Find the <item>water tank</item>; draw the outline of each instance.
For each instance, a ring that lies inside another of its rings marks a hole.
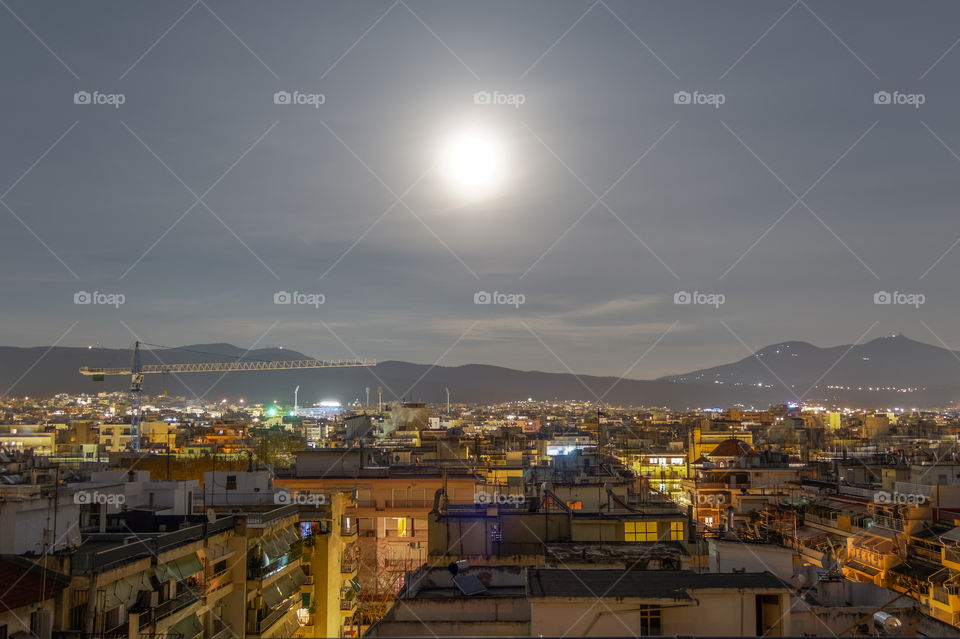
[[[902,622],[896,617],[888,613],[882,611],[878,611],[873,615],[874,624],[879,633],[885,636],[898,636],[902,628]]]

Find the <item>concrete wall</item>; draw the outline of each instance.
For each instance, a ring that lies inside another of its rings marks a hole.
[[[575,599],[552,598],[532,601],[531,636],[636,636],[641,634],[640,606],[659,603],[655,600],[621,599],[606,598],[604,607],[597,605],[596,599]],[[664,599],[660,601],[662,618],[662,635],[684,635],[746,637],[756,636],[756,595],[750,592],[726,589],[692,592],[693,601]],[[780,618],[779,631],[771,630],[765,636],[783,636],[790,632],[790,616],[786,595],[779,595],[780,612],[771,622]]]

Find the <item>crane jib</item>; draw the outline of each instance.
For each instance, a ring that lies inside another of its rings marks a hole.
[[[352,367],[369,367],[376,366],[376,359],[354,359],[350,360],[295,360],[204,363],[144,365],[139,367],[139,372],[143,374],[171,373],[253,371],[259,370],[264,371],[321,368]],[[78,370],[81,374],[93,377],[95,381],[102,381],[103,376],[124,375],[131,375],[134,371],[129,368],[82,367]]]

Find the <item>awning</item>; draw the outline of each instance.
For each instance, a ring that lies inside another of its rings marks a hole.
[[[956,542],[960,542],[960,527],[955,527],[940,536],[944,539]]]
[[[866,575],[872,578],[879,574],[879,570],[863,563],[858,561],[849,561],[844,566],[844,567]]]
[[[124,604],[124,600],[120,599],[117,595],[114,588],[108,588],[105,590],[104,611],[108,611],[118,607]]]
[[[130,579],[134,586],[135,595],[141,591],[150,591],[154,590],[154,587],[150,580],[150,576],[148,572],[144,572]]]
[[[166,564],[166,565],[175,578],[179,581],[187,578],[203,571],[203,564],[195,552],[186,556]]]
[[[279,589],[284,599],[288,598],[293,594],[296,589],[293,579],[290,576],[286,575],[277,580],[276,585]]]
[[[307,577],[303,570],[301,566],[297,566],[288,574],[292,580],[296,588],[298,588],[303,585],[307,581]]]
[[[276,557],[284,555],[289,551],[290,546],[290,542],[278,535],[272,537],[274,545],[274,552]]]
[[[909,564],[905,562],[891,568],[891,571],[896,573],[918,581],[926,581],[936,576],[941,576],[937,573],[942,573],[942,578],[938,581],[942,581],[949,577],[949,571],[943,566],[917,561],[911,561]]]
[[[203,626],[196,614],[192,614],[170,627],[166,634],[169,635],[179,635],[184,639],[194,639],[203,631]]]
[[[274,535],[269,535],[261,539],[260,544],[264,551],[271,561],[285,554],[289,548],[289,543],[283,541],[279,539]]]
[[[114,582],[112,590],[107,589],[107,601],[106,610],[121,604],[132,604],[138,594],[140,582],[138,578],[122,578]]]
[[[285,598],[276,584],[275,583],[264,588],[262,592],[262,597],[268,608],[273,608],[279,605]]]
[[[288,546],[298,540],[298,535],[292,527],[282,527],[278,532],[278,537],[282,539]]]

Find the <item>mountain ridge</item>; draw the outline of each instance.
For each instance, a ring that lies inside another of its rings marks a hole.
[[[393,360],[380,361],[375,368],[302,369],[285,371],[147,375],[144,392],[151,394],[167,393],[199,398],[244,397],[252,401],[279,401],[292,404],[293,387],[301,386],[301,403],[335,398],[345,402],[365,398],[367,387],[375,398],[377,387],[382,387],[384,400],[401,399],[443,402],[450,387],[454,402],[492,403],[525,399],[569,399],[625,405],[667,406],[680,409],[743,405],[759,407],[803,399],[870,408],[901,406],[938,407],[954,404],[960,396],[960,353],[897,334],[862,343],[823,347],[797,340],[774,343],[734,362],[648,380],[516,369],[492,364],[430,365]],[[0,388],[19,396],[123,390],[129,381],[122,377],[110,377],[103,383],[94,383],[78,373],[79,366],[116,367],[130,366],[130,348],[38,347],[0,347]],[[275,346],[248,350],[222,341],[171,348],[141,348],[141,360],[143,364],[231,361],[241,357],[250,360],[312,359],[309,355]]]

